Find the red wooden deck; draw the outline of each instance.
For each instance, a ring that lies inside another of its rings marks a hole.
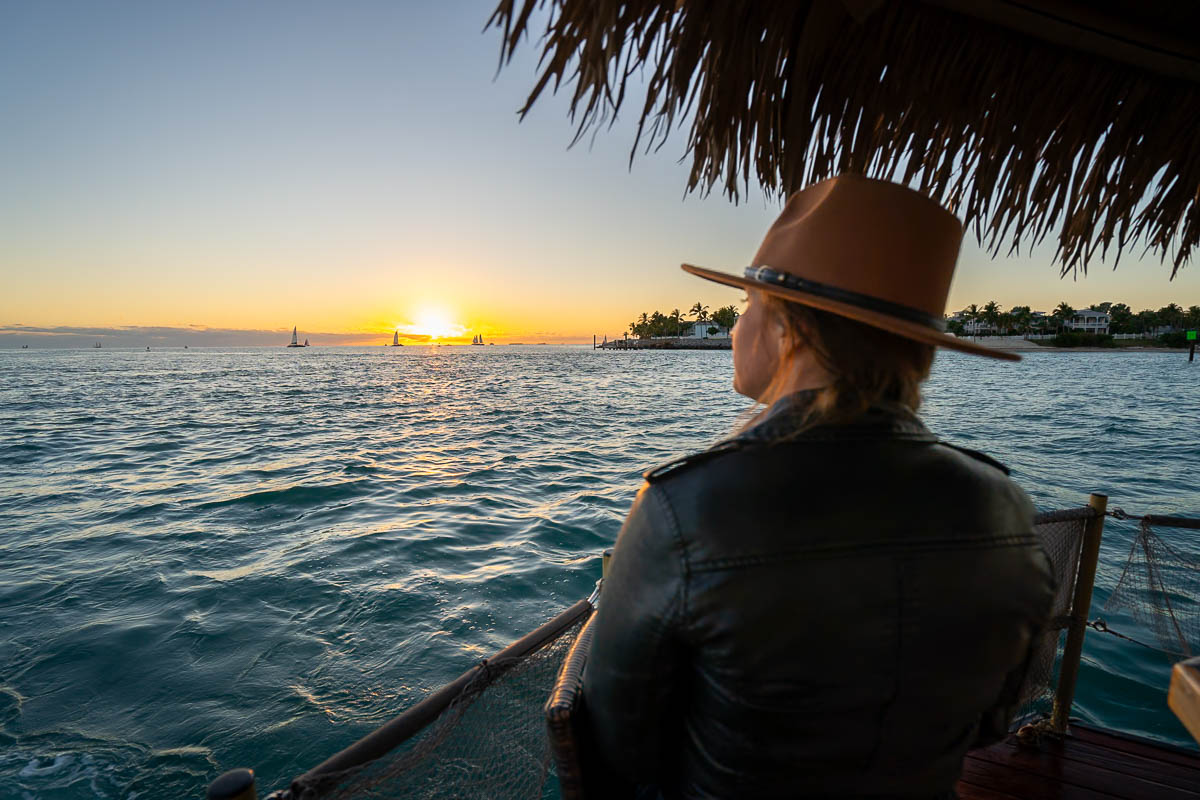
[[[1073,724],[1069,735],[1061,741],[1048,742],[1037,748],[1020,747],[1009,741],[969,753],[964,764],[963,776],[957,788],[962,800],[1063,800],[1120,798],[1124,800],[1200,800],[1200,753]]]

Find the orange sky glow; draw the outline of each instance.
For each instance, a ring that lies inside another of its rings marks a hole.
[[[622,335],[639,313],[739,303],[740,292],[683,274],[681,261],[739,272],[782,205],[751,184],[738,205],[718,193],[684,195],[691,162],[684,150],[687,126],[656,151],[629,158],[636,121],[624,119],[574,148],[566,97],[544,98],[523,122],[516,115],[536,75],[537,47],[528,46],[497,76],[498,34],[481,31],[495,2],[298,8],[284,30],[269,7],[218,4],[119,11],[85,5],[68,17],[33,3],[0,36],[0,89],[5,119],[0,144],[0,346],[15,346],[14,335],[54,338],[59,327],[92,330],[157,327],[256,332],[255,343],[297,329],[316,343],[384,344],[398,331],[403,341],[577,342]],[[946,310],[989,301],[1049,310],[1064,300],[1078,308],[1108,300],[1143,308],[1200,304],[1200,275],[1193,264],[1169,282],[1169,267],[1131,247],[1115,273],[1110,264],[1092,263],[1086,277],[1059,279],[1051,244],[993,260],[969,239],[964,247]]]

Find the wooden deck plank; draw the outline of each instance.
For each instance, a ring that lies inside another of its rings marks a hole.
[[[1020,770],[997,768],[994,764],[974,760],[969,755],[964,764],[963,775],[956,788],[961,800],[992,800],[996,798],[1014,798],[1018,800],[1124,800],[1121,796],[1058,782],[1039,775]]]
[[[1198,800],[1200,793],[1163,784],[1154,774],[1127,774],[1110,767],[1095,766],[1063,758],[1050,750],[1037,750],[1003,743],[992,747],[982,749],[972,754],[977,760],[985,761],[1006,769],[1024,772],[1065,785],[1075,786],[1098,792],[1105,792],[1126,798],[1154,798],[1158,800]]]
[[[959,800],[1029,800],[1029,798],[995,790],[988,787],[969,783],[964,772],[964,778],[957,784],[956,789]]]
[[[1021,747],[1011,740],[968,753],[958,791],[965,800],[1006,800],[1011,797],[1034,800],[1200,800],[1200,754],[1138,738],[1113,734],[1084,726],[1073,727],[1066,739],[1046,742],[1041,748]]]
[[[1129,775],[1152,775],[1156,781],[1181,789],[1189,790],[1200,796],[1200,765],[1185,766],[1144,756],[1138,754],[1105,747],[1083,740],[1073,740],[1068,746],[1058,743],[1048,745],[1046,749],[1062,758],[1094,766],[1110,768]]]
[[[1070,730],[1070,738],[1093,743],[1106,747],[1143,756],[1155,760],[1177,764],[1200,770],[1200,752],[1171,745],[1161,744],[1144,738],[1132,736],[1079,724],[1072,724]]]

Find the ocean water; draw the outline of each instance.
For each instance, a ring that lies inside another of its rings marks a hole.
[[[747,404],[730,390],[732,364],[729,352],[607,352],[575,347],[493,347],[335,349],[2,351],[0,360],[0,797],[136,798],[199,797],[214,776],[233,766],[254,766],[263,795],[373,729],[418,698],[588,593],[599,573],[598,553],[612,543],[646,467],[729,434]],[[1093,490],[1129,511],[1199,515],[1200,366],[1175,353],[1035,353],[1014,365],[943,352],[927,385],[923,416],[935,433],[1004,460],[1041,509],[1082,505]],[[1091,633],[1087,641],[1075,713],[1094,723],[1182,745],[1191,740],[1164,705],[1170,664],[1161,655],[1112,637]],[[1108,524],[1093,616],[1120,574],[1134,532],[1129,522]],[[1191,555],[1200,551],[1183,530],[1161,533]],[[1122,616],[1107,616],[1115,629],[1154,641]]]

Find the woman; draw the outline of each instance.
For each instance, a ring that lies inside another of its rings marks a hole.
[[[938,441],[915,416],[936,345],[996,358],[1015,358],[942,334],[942,315],[962,235],[959,220],[932,201],[899,185],[844,175],[815,185],[791,197],[743,277],[684,265],[692,274],[747,289],[749,305],[734,330],[734,389],[766,407],[740,434],[708,450],[650,470],[618,539],[597,617],[583,694],[600,774],[658,788],[665,797],[953,797],[964,754],[975,743],[1002,735],[1011,718],[1033,642],[1050,609],[1054,586],[1050,564],[1032,532],[1032,503],[997,461]]]

